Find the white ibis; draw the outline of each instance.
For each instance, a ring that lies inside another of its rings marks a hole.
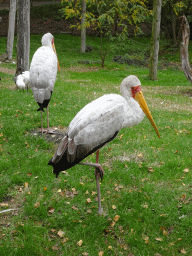
[[[130,75],[122,81],[120,89],[122,96],[117,94],[107,94],[93,101],[80,110],[71,122],[66,133],[52,158],[50,159],[48,164],[53,166],[53,173],[55,173],[57,178],[60,172],[70,168],[78,163],[95,167],[98,195],[98,211],[100,215],[102,212],[100,197],[99,177],[103,178],[103,170],[99,162],[99,149],[107,143],[114,139],[123,127],[131,127],[140,123],[146,115],[154,128],[159,138],[160,136],[157,128],[141,91],[141,84],[139,80],[136,76]],[[82,160],[97,150],[96,159],[96,163],[81,163]]]
[[[24,90],[26,88],[28,92],[29,78],[29,71],[25,71],[23,72],[14,78],[16,85],[19,89],[23,89]]]
[[[43,35],[41,42],[42,42],[42,46],[39,48],[37,50],[33,56],[30,67],[30,78],[29,82],[35,99],[39,106],[40,107],[36,110],[41,112],[41,131],[43,134],[42,116],[42,112],[44,112],[44,108],[47,108],[47,131],[44,132],[49,132],[49,115],[48,106],[53,90],[56,79],[57,71],[58,68],[59,70],[59,65],[58,61],[55,47],[54,42],[54,38],[52,34],[51,33],[47,33]]]

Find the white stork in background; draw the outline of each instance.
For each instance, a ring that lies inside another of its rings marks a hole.
[[[50,132],[49,129],[49,113],[48,106],[53,90],[56,79],[57,71],[59,69],[59,64],[54,43],[54,38],[52,34],[51,33],[48,33],[44,34],[41,41],[42,45],[41,47],[37,49],[33,56],[30,67],[30,77],[29,82],[35,99],[39,106],[40,107],[36,110],[41,112],[41,131],[43,135],[43,132],[42,112],[44,112],[44,108],[47,108],[47,130],[44,131],[46,132]]]
[[[98,211],[100,215],[102,212],[100,197],[99,176],[102,178],[104,173],[99,161],[99,149],[107,143],[114,139],[123,127],[131,127],[140,123],[146,115],[154,128],[159,138],[160,136],[157,128],[141,91],[141,84],[139,80],[136,76],[130,75],[122,81],[120,89],[122,96],[117,94],[107,94],[93,101],[80,110],[71,122],[66,133],[52,158],[50,159],[48,164],[53,166],[53,173],[55,173],[57,178],[60,172],[68,169],[77,164],[82,164],[95,167],[98,198]],[[82,160],[97,150],[96,159],[96,163],[81,163]]]

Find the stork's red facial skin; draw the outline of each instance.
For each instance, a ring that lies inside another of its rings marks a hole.
[[[135,100],[135,95],[136,93],[141,91],[141,86],[137,86],[135,87],[131,87],[132,95]]]

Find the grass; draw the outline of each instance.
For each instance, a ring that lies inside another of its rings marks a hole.
[[[124,128],[114,140],[101,149],[101,155],[100,162],[106,172],[101,187],[102,205],[104,209],[104,216],[98,216],[97,212],[96,189],[94,170],[88,167],[77,165],[55,179],[50,166],[46,164],[53,155],[57,145],[47,142],[44,137],[32,135],[31,131],[40,127],[40,114],[36,111],[37,105],[33,98],[31,90],[27,93],[14,89],[13,75],[0,71],[0,84],[1,90],[0,113],[1,117],[0,132],[0,211],[16,207],[17,211],[0,213],[0,255],[136,255],[191,255],[192,198],[191,185],[192,172],[191,159],[192,121],[191,98],[189,94],[191,86],[187,81],[182,71],[175,65],[158,69],[158,81],[152,81],[148,80],[148,69],[144,67],[121,65],[111,61],[115,54],[125,54],[124,50],[116,52],[111,51],[108,56],[105,69],[101,69],[96,62],[100,60],[98,51],[99,47],[99,39],[88,36],[87,44],[93,46],[93,52],[80,54],[80,38],[67,35],[55,35],[55,43],[61,67],[61,71],[58,75],[50,105],[50,126],[67,127],[74,116],[84,105],[106,93],[119,93],[119,86],[123,78],[131,74],[137,75],[141,82],[145,97],[161,135],[161,140],[156,135],[146,117],[140,125],[130,128]],[[31,59],[35,51],[40,45],[41,36],[31,36]],[[0,54],[5,53],[6,43],[6,38],[1,38]],[[160,62],[173,62],[168,53],[160,57]],[[6,63],[0,65],[5,69],[15,69],[15,65]],[[150,40],[146,38],[136,38],[133,40],[148,44]],[[90,64],[86,65],[77,63],[82,60],[89,60]],[[90,155],[87,160],[95,163],[95,155]],[[141,51],[140,45],[134,43],[135,50]],[[178,62],[178,51],[174,57],[174,63]],[[91,203],[87,203],[87,198],[91,198]],[[78,244],[79,240],[83,241],[82,245]],[[111,49],[115,49],[114,45],[110,45]],[[16,59],[15,49],[13,55]],[[44,114],[44,127],[46,125]],[[116,215],[120,216],[118,221]]]

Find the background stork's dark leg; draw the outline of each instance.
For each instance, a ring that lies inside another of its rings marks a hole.
[[[49,133],[49,106],[47,106],[47,133]]]
[[[100,164],[99,163],[99,149],[96,153],[96,163],[88,163],[80,162],[79,164],[83,165],[87,165],[90,166],[95,167],[96,184],[97,186],[98,203],[98,211],[99,215],[101,215],[103,211],[103,208],[101,206],[101,200],[100,189],[100,185],[99,181],[101,177],[101,181],[102,180],[104,172]]]
[[[41,133],[43,136],[43,125],[42,114],[42,110],[41,112]]]

